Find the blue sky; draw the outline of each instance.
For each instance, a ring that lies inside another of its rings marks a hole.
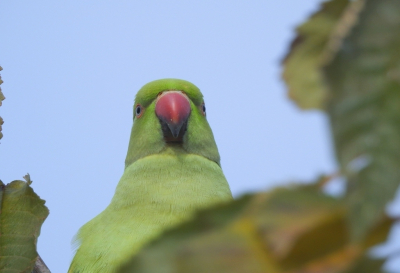
[[[280,77],[280,63],[294,34],[294,28],[318,8],[319,0],[289,1],[141,1],[71,1],[28,2],[2,1],[0,7],[1,40],[0,47],[0,64],[4,69],[1,73],[4,83],[2,89],[6,99],[0,109],[0,114],[5,121],[0,148],[0,178],[6,183],[30,173],[35,191],[46,201],[51,213],[43,226],[38,246],[40,254],[53,272],[66,272],[73,255],[71,241],[78,228],[103,210],[108,204],[123,170],[132,121],[133,101],[137,90],[148,81],[167,77],[180,78],[193,82],[203,91],[207,108],[207,113],[221,156],[223,170],[236,197],[245,192],[268,189],[288,182],[313,180],[320,174],[334,172],[335,164],[328,123],[324,114],[316,111],[301,112],[287,97],[285,87]]]

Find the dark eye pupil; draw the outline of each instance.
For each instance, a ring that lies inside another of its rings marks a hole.
[[[203,103],[202,108],[203,112],[205,113],[206,112],[206,108],[204,104]]]
[[[141,111],[141,107],[139,106],[137,106],[136,109],[136,115],[140,115]]]

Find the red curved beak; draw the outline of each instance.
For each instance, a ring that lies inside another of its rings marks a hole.
[[[178,137],[183,125],[184,125],[188,118],[190,114],[191,110],[189,99],[186,95],[179,91],[166,91],[161,94],[158,98],[156,103],[155,110],[156,114],[160,120],[166,123],[174,138]]]

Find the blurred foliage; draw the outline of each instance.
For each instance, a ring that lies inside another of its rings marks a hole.
[[[346,200],[350,209],[349,219],[352,226],[352,232],[354,240],[360,240],[383,214],[387,202],[392,200],[400,183],[400,52],[400,1],[396,0],[366,1],[365,7],[359,18],[359,22],[354,28],[351,35],[344,39],[343,44],[333,60],[325,69],[327,82],[330,88],[330,99],[328,105],[328,113],[330,118],[337,155],[341,170],[347,179],[348,184]]]
[[[372,264],[383,263],[364,256],[367,248],[385,240],[393,220],[387,217],[381,219],[364,240],[356,244],[351,241],[347,223],[347,213],[346,204],[341,200],[326,195],[317,187],[308,185],[289,188],[281,188],[268,192],[245,196],[227,205],[200,212],[193,221],[183,224],[175,229],[168,231],[160,238],[151,243],[119,272],[158,273],[213,272],[262,272],[277,273],[358,272],[353,269],[359,266],[359,261],[368,262]],[[378,271],[362,271],[375,273]]]
[[[6,185],[0,182],[0,237],[0,272],[31,272],[35,264],[38,254],[36,250],[37,240],[40,233],[41,226],[49,213],[44,201],[36,194],[30,186],[31,182],[29,175],[24,176],[26,181],[16,180]]]
[[[3,135],[2,132],[2,125],[4,122],[2,118],[0,116],[0,139],[1,139]],[[1,86],[0,89],[0,107],[2,104],[2,102],[5,98],[1,90]],[[1,74],[0,76],[0,86],[3,82],[1,78]],[[2,71],[2,67],[0,65],[0,71]]]
[[[333,32],[338,23],[342,18],[345,10],[350,4],[350,0],[335,0],[321,4],[321,9],[311,16],[308,21],[302,24],[296,29],[297,35],[291,44],[290,49],[283,61],[284,69],[282,75],[287,85],[289,92],[289,96],[302,108],[323,108],[328,93],[327,88],[324,83],[322,68],[324,64],[323,59]]]

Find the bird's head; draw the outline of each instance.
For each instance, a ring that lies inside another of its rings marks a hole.
[[[180,146],[188,153],[197,154],[207,158],[219,164],[220,158],[211,129],[206,118],[206,109],[202,94],[196,86],[189,82],[177,79],[161,79],[149,83],[143,86],[137,93],[134,106],[134,121],[132,129],[128,152],[125,162],[126,167],[135,161],[146,156],[162,152],[167,146]]]

